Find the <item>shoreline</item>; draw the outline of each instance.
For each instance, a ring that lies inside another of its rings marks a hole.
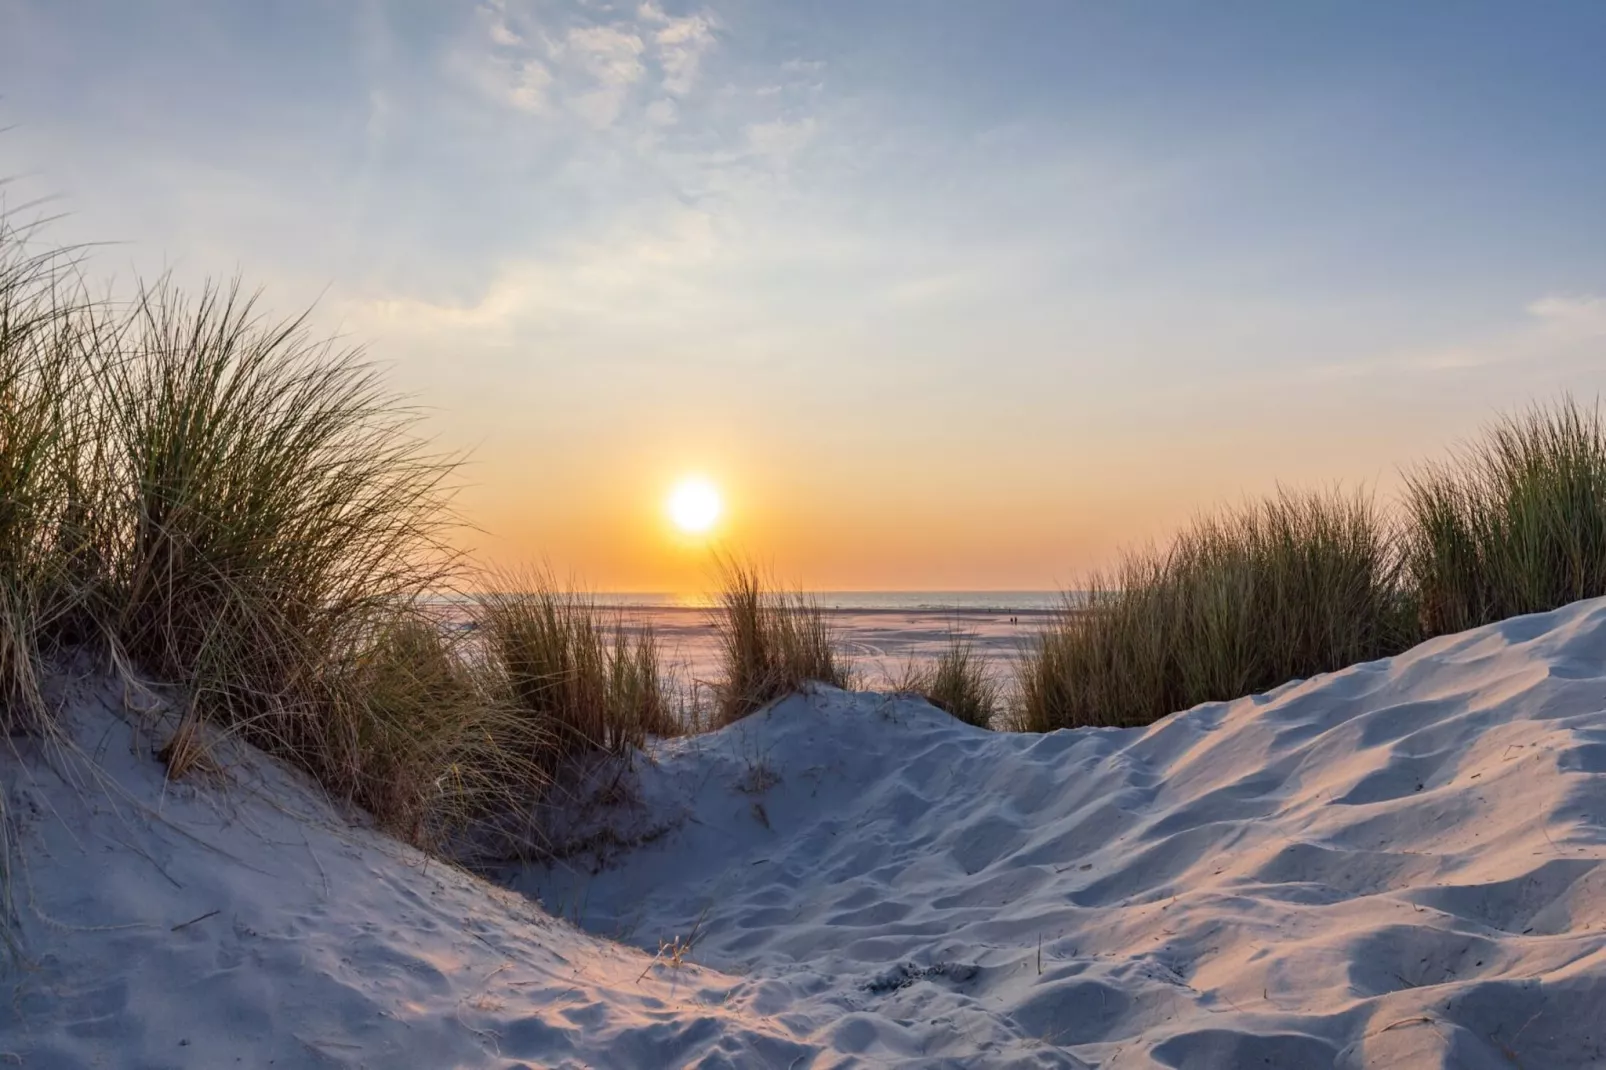
[[[864,616],[977,617],[986,618],[1009,617],[1051,617],[1061,614],[1061,609],[1031,608],[918,607],[914,608],[892,607],[854,607],[821,605],[817,608],[823,613],[836,616]],[[599,603],[598,609],[638,613],[710,614],[718,611],[718,606],[664,606],[645,604],[616,604]],[[787,611],[795,611],[791,606]]]

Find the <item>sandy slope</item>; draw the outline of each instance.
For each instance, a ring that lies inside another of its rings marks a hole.
[[[1198,707],[1144,730],[998,736],[967,728],[916,701],[830,692],[791,700],[728,731],[666,745],[639,772],[640,807],[619,807],[576,833],[608,829],[610,866],[594,873],[588,855],[511,879],[587,929],[648,949],[697,929],[695,948],[680,969],[557,923],[515,896],[464,877],[338,819],[290,777],[249,756],[231,768],[229,790],[162,787],[159,769],[94,688],[73,706],[80,740],[96,749],[122,794],[85,803],[38,762],[0,764],[26,865],[14,882],[32,969],[15,976],[16,998],[0,1004],[0,1046],[35,1066],[671,1066],[1350,1067],[1561,1068],[1606,1064],[1606,601],[1437,640],[1409,653],[1236,702]]]
[[[1089,730],[1036,737],[972,731],[918,702],[834,693],[796,700],[717,735],[672,744],[643,775],[644,825],[679,813],[681,826],[594,875],[581,865],[522,874],[518,884],[591,929],[648,947],[703,920],[695,960],[746,977],[753,1008],[835,1052],[912,1065],[971,1061],[1119,1067],[1606,1066],[1606,635],[1606,604],[1595,602],[1434,642],[1406,654],[1233,703],[1198,707],[1144,731]]]
[[[81,792],[36,761],[0,760],[0,778],[21,843],[13,885],[29,966],[3,974],[13,998],[0,1000],[0,1064],[42,1068],[417,1067],[659,1067],[696,1059],[714,1067],[788,1066],[813,1049],[727,1000],[735,979],[690,967],[662,979],[643,975],[647,957],[574,931],[517,894],[487,885],[340,818],[300,780],[251,752],[230,761],[226,785],[165,785],[148,738],[112,715],[118,692],[108,686],[87,688],[72,706],[78,741],[102,763],[106,782],[92,782],[84,762],[57,755],[54,764],[85,786]]]

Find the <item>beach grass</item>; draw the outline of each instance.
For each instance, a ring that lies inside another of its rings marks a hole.
[[[85,456],[97,440],[87,423],[83,388],[105,319],[85,298],[73,275],[74,257],[67,251],[35,248],[33,227],[16,227],[0,216],[0,731],[36,731],[44,727],[47,715],[40,691],[42,646],[58,636],[75,607],[78,587],[70,573],[84,510],[84,474],[92,470],[93,458]]]
[[[1036,731],[1087,725],[1139,725],[1204,701],[1232,698],[1404,649],[1416,636],[1412,596],[1402,583],[1394,526],[1369,496],[1361,493],[1280,493],[1269,499],[1198,519],[1167,548],[1130,552],[1111,575],[1091,577],[1083,597],[1066,605],[1037,636],[1018,665],[1015,727]]]
[[[632,628],[617,612],[603,609],[586,596],[557,584],[549,575],[537,572],[498,577],[493,589],[479,596],[477,618],[486,654],[505,683],[513,708],[549,741],[542,758],[551,772],[564,759],[596,752],[618,754],[643,746],[649,736],[674,736],[684,731],[670,693],[656,636],[648,626]]]
[[[1446,634],[1520,614],[1550,610],[1575,600],[1606,595],[1606,428],[1598,405],[1585,407],[1569,396],[1498,420],[1478,440],[1454,452],[1448,460],[1421,465],[1408,473],[1405,507],[1408,522],[1406,560],[1410,581],[1420,601],[1423,628],[1429,634]]]
[[[1003,686],[990,671],[973,638],[957,630],[950,634],[947,644],[935,657],[923,662],[912,662],[893,683],[894,691],[917,695],[964,723],[989,729],[1003,707]]]
[[[800,592],[788,591],[772,581],[757,565],[737,558],[725,557],[719,562],[719,588],[712,620],[719,634],[722,671],[715,687],[715,727],[732,723],[814,682],[846,689],[852,685],[852,668],[838,649],[826,614],[817,602]]]
[[[489,628],[471,638],[445,625],[438,602],[462,578],[457,557],[446,545],[455,464],[418,435],[416,415],[357,351],[313,337],[305,316],[274,319],[236,284],[207,285],[189,294],[165,279],[141,288],[126,309],[84,299],[66,253],[35,254],[15,229],[0,229],[0,695],[5,731],[51,731],[39,687],[47,646],[95,648],[129,676],[174,691],[179,721],[158,753],[175,777],[208,763],[220,729],[308,771],[331,794],[365,807],[386,828],[422,846],[438,847],[467,826],[523,810],[546,789],[562,757],[587,747],[617,752],[675,730],[656,643],[552,588],[484,603]]]
[[[523,813],[550,783],[552,732],[517,708],[501,674],[472,644],[468,633],[444,630],[435,615],[420,613],[394,615],[342,676],[325,729],[335,766],[348,768],[355,802],[375,814],[390,831],[419,846],[443,850],[466,829],[499,825],[507,815]]]
[[[98,355],[95,403],[109,451],[99,499],[116,519],[98,556],[107,571],[94,585],[104,635],[130,664],[184,691],[190,719],[214,722],[307,769],[338,796],[372,801],[392,797],[389,785],[370,782],[375,768],[394,778],[390,764],[368,762],[361,742],[388,738],[382,710],[367,705],[348,683],[370,669],[377,651],[411,623],[422,599],[450,583],[455,563],[441,540],[453,467],[415,434],[415,418],[356,351],[338,349],[309,336],[304,318],[267,319],[237,285],[207,286],[192,297],[164,281],[141,291],[117,351]]]
[[[175,776],[202,760],[210,722],[302,767],[334,794],[364,804],[388,827],[416,832],[486,795],[486,776],[452,777],[478,762],[504,782],[521,766],[514,753],[485,758],[481,741],[511,738],[498,720],[503,710],[420,616],[421,602],[450,582],[456,564],[442,542],[453,462],[433,455],[414,431],[414,417],[359,355],[311,339],[303,319],[271,320],[236,286],[207,286],[191,298],[166,281],[141,289],[129,310],[86,299],[69,252],[35,251],[37,234],[0,224],[0,721],[8,733],[52,730],[39,692],[44,657],[54,649],[94,648],[128,673],[177,691],[181,722],[162,752]]]

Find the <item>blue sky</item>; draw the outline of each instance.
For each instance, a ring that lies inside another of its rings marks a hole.
[[[1606,6],[1594,3],[709,3],[148,3],[0,0],[0,164],[13,202],[51,194],[60,239],[114,241],[96,255],[106,273],[241,274],[287,312],[316,299],[320,324],[362,341],[432,410],[431,432],[476,455],[463,501],[491,558],[545,557],[605,587],[683,586],[697,565],[652,526],[662,486],[680,471],[706,471],[728,488],[732,538],[807,582],[836,587],[1048,586],[1167,530],[1196,510],[1283,483],[1369,482],[1388,494],[1400,463],[1436,453],[1499,410],[1568,389],[1592,398],[1606,376]]]

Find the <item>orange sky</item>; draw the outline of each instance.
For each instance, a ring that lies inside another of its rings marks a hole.
[[[865,441],[825,432],[814,442],[754,433],[747,440],[624,420],[558,452],[562,464],[531,464],[523,459],[549,455],[538,446],[486,441],[467,468],[463,508],[486,529],[465,536],[480,559],[505,565],[542,561],[597,590],[686,592],[706,587],[714,549],[751,554],[794,583],[830,590],[1033,589],[1073,586],[1084,571],[1108,565],[1122,547],[1163,538],[1199,510],[1273,490],[1279,481],[1299,486],[1368,485],[1386,502],[1397,489],[1399,464],[1434,455],[1478,427],[1463,397],[1438,408],[1407,398],[1364,405],[1340,386],[1279,412],[1274,397],[1149,409],[1138,419],[1121,412],[1071,433],[1048,422],[1017,428],[918,423]],[[726,511],[709,538],[678,534],[666,515],[665,499],[677,478],[704,474],[720,486]]]

